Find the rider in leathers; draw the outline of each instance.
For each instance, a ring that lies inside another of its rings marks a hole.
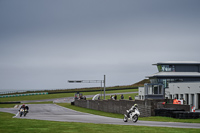
[[[139,105],[135,104],[128,110],[127,115],[128,119],[130,116],[129,114],[132,112],[136,111],[135,110],[138,106]]]
[[[22,108],[25,109],[25,104],[24,104],[19,108],[22,109]]]
[[[23,109],[27,111],[28,114],[29,107],[24,104],[20,107],[19,112],[21,108],[22,109]]]

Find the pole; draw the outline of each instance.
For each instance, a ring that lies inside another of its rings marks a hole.
[[[105,99],[105,84],[106,80],[105,82],[106,76],[104,74],[104,101]]]
[[[101,101],[102,99],[102,79],[101,81]]]

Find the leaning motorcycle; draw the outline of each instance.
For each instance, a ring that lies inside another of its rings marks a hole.
[[[20,115],[20,118],[24,113],[24,109],[22,107],[19,111]]]
[[[139,118],[140,113],[138,109],[138,108],[133,109],[135,110],[126,110],[127,112],[127,114],[124,114],[124,119],[123,120],[124,122],[128,122],[128,120],[130,120],[134,122],[134,123],[138,121],[138,116]]]
[[[24,117],[27,115],[28,111],[25,107],[24,113]]]

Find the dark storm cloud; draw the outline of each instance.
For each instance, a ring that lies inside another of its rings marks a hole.
[[[86,85],[71,85],[66,82],[70,79],[103,79],[103,75],[107,74],[107,85],[124,85],[134,83],[157,71],[155,67],[150,65],[159,61],[177,60],[190,60],[199,61],[200,25],[200,11],[199,7],[200,3],[198,0],[193,0],[189,1],[185,0],[170,0],[166,1],[154,0],[142,0],[138,1],[134,0],[117,1],[119,0],[104,1],[82,0],[78,1],[58,0],[60,1],[47,0],[40,0],[28,1],[24,0],[12,1],[2,0],[0,3],[0,61],[0,89],[40,89],[63,88],[69,88],[79,86],[88,86]]]

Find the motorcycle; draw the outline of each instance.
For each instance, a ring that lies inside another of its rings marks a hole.
[[[124,114],[124,119],[123,120],[124,122],[128,122],[128,120],[130,120],[134,122],[134,123],[138,121],[138,116],[139,118],[140,113],[138,109],[139,108],[136,108],[132,110],[130,109],[131,110],[126,110],[127,112],[127,114]]]
[[[26,108],[24,111],[24,117],[27,115],[28,111]]]
[[[23,114],[25,118],[26,114],[27,116],[28,110],[26,109],[21,108],[19,112],[20,113],[20,117],[22,117]]]
[[[19,111],[20,115],[20,118],[24,113],[24,109],[22,107]]]

